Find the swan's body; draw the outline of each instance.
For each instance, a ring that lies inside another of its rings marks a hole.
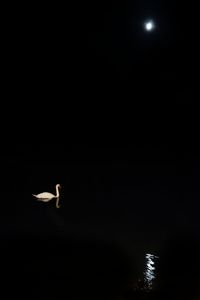
[[[38,201],[47,202],[48,202],[53,199],[54,199],[58,200],[56,202],[56,207],[59,208],[60,206],[58,205],[59,197],[59,188],[61,187],[60,184],[57,184],[56,187],[56,195],[53,194],[48,192],[44,192],[36,195],[32,194]]]
[[[44,201],[42,202],[47,202],[53,199],[53,198],[57,198],[56,195],[53,194],[48,192],[44,192],[36,195],[33,194],[33,196],[37,198],[37,200]]]

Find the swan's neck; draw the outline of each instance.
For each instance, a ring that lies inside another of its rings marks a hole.
[[[60,187],[56,186],[56,197],[59,197],[59,188]]]

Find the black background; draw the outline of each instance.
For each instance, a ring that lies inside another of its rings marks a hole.
[[[142,254],[148,250],[157,251],[162,240],[176,231],[199,232],[199,172],[200,160],[199,156],[198,75],[198,21],[195,4],[175,1],[88,1],[70,3],[64,6],[55,3],[44,5],[34,3],[26,5],[13,4],[3,8],[2,41],[2,50],[1,58],[3,68],[1,114],[1,173],[2,177],[1,234],[6,240],[21,235],[26,237],[21,244],[22,250],[27,237],[33,235],[47,237],[62,234],[66,237],[81,237],[122,241],[123,246],[130,252],[138,246]],[[45,191],[53,191],[55,183],[62,184],[60,210],[56,210],[53,203],[47,204],[34,202],[30,194]],[[153,33],[143,31],[143,22],[149,17],[156,20],[156,28]]]

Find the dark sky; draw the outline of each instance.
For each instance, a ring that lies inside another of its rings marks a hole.
[[[152,232],[159,232],[178,225],[199,227],[198,215],[199,203],[199,170],[200,166],[198,138],[197,83],[198,57],[195,6],[191,3],[185,4],[174,1],[88,1],[80,3],[71,3],[64,7],[51,5],[45,6],[36,5],[24,7],[10,7],[5,10],[5,59],[6,103],[10,107],[6,110],[7,126],[9,142],[2,143],[2,170],[5,180],[4,193],[9,190],[10,198],[16,197],[11,208],[9,202],[5,203],[5,219],[16,215],[22,231],[27,215],[34,219],[34,209],[40,215],[39,219],[42,223],[42,213],[32,204],[27,204],[30,193],[50,189],[59,180],[63,185],[67,203],[61,214],[71,224],[82,222],[90,227],[107,228],[108,224],[113,223],[114,231],[126,233],[130,236],[143,232],[148,228]],[[155,19],[156,25],[155,32],[149,33],[144,31],[142,25],[147,18]],[[12,109],[16,118],[10,117],[11,98],[15,105]]]

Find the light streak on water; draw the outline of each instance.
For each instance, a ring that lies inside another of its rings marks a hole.
[[[147,289],[151,289],[153,288],[153,284],[156,277],[155,273],[156,267],[156,261],[159,257],[152,254],[147,253],[145,256],[145,262],[144,279],[145,285]]]

